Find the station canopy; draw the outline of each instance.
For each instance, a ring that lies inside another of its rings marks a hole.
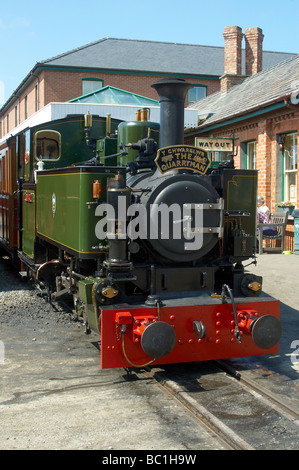
[[[91,92],[69,101],[71,103],[83,103],[106,104],[130,105],[146,107],[151,106],[159,106],[159,102],[155,100],[136,94],[110,86],[107,86]]]

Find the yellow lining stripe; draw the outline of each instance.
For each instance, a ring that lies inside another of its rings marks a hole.
[[[106,253],[106,251],[95,251],[91,252],[79,251],[67,245],[52,238],[38,231],[37,230],[37,235],[40,235],[54,242],[59,244],[60,245],[64,246],[67,248],[71,249],[71,250],[81,254],[93,254]]]

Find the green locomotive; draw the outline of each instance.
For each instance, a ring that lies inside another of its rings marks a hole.
[[[160,125],[149,121],[146,108],[139,111],[134,122],[125,122],[89,116],[75,116],[37,126],[10,139],[5,155],[1,160],[0,215],[0,242],[22,265],[22,271],[35,279],[49,299],[54,300],[66,295],[73,298],[75,311],[84,318],[87,332],[90,327],[101,334],[101,364],[103,368],[111,367],[142,366],[151,363],[174,363],[273,353],[277,352],[281,329],[279,318],[279,302],[262,295],[262,278],[246,273],[243,262],[255,257],[257,171],[234,169],[233,160],[212,168],[207,152],[184,144],[184,99],[191,85],[181,80],[170,80],[153,84],[159,95],[161,111]]]

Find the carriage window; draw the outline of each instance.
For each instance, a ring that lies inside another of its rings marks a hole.
[[[50,130],[44,130],[42,131],[36,131],[34,138],[34,155],[36,160],[57,160],[60,158],[61,148],[61,135],[59,132]]]

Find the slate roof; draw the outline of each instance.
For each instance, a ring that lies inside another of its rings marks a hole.
[[[224,47],[219,47],[140,40],[109,38],[104,38],[99,40],[49,59],[39,62],[40,65],[49,66],[77,67],[86,68],[95,68],[113,70],[123,70],[149,72],[154,72],[189,75],[205,75],[218,77],[224,74]],[[295,54],[263,51],[263,61],[265,69],[290,57],[294,57]]]
[[[204,121],[198,128],[210,126],[218,122],[223,122],[238,116],[243,115],[276,103],[282,102],[284,97],[299,90],[299,54],[293,58],[285,61],[259,73],[249,77],[233,87],[225,94],[218,92],[188,106],[189,109],[197,109],[199,114],[199,120],[201,117]]]
[[[125,71],[134,72],[160,74],[178,75],[202,77],[219,79],[224,72],[224,47],[220,47],[162,42],[112,38],[104,38],[97,41],[72,50],[51,58],[36,63],[11,96],[1,108],[0,113],[4,112],[14,100],[14,95],[24,89],[33,78],[36,71],[41,68],[54,67],[76,68],[90,70]],[[263,51],[263,69],[268,68],[289,58],[295,57],[296,54],[279,52]],[[245,53],[243,49],[243,56],[242,60],[244,73]]]

